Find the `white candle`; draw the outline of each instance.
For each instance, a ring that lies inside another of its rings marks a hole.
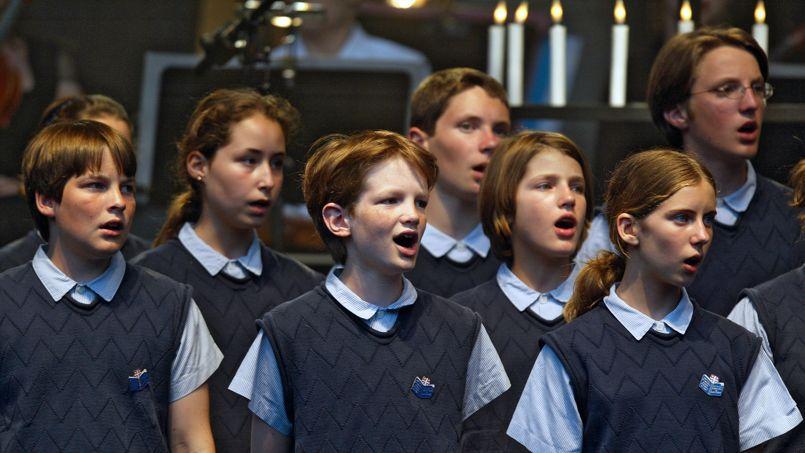
[[[756,23],[753,26],[752,33],[755,40],[768,56],[768,37],[769,33],[768,26],[765,22],[766,16],[765,6],[763,0],[759,0],[754,13]]]
[[[628,45],[629,26],[625,24],[625,8],[622,0],[617,0],[615,10],[615,18],[617,23],[612,27],[612,53],[610,79],[609,104],[614,107],[624,107],[626,100]]]
[[[508,44],[507,89],[510,106],[515,107],[523,105],[524,47],[524,23],[527,17],[528,12],[527,7],[527,2],[523,1],[518,7],[515,13],[515,21],[508,25]]]
[[[563,11],[559,0],[554,0],[551,7],[551,15],[554,21],[554,25],[552,25],[549,32],[550,46],[550,105],[555,106],[562,106],[566,105],[566,28],[561,23]]]
[[[487,72],[490,76],[503,83],[504,60],[505,44],[505,27],[502,25],[505,21],[507,15],[505,1],[501,0],[498,4],[494,11],[494,19],[495,23],[489,27],[488,38]]]
[[[684,0],[684,1],[680,9],[680,20],[678,23],[678,34],[682,34],[687,33],[694,31],[694,23],[692,20],[692,9],[689,0]]]

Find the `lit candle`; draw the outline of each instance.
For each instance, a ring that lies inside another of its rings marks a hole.
[[[505,28],[503,25],[506,19],[507,14],[505,1],[501,0],[498,4],[494,11],[494,24],[489,27],[488,38],[488,58],[487,71],[490,76],[502,83],[503,79],[505,43]]]
[[[508,47],[507,88],[510,105],[514,107],[523,105],[523,77],[524,67],[523,63],[524,55],[524,22],[526,21],[528,13],[528,6],[526,1],[522,1],[515,12],[515,20],[508,25]]]
[[[611,106],[618,107],[624,106],[626,100],[628,45],[629,26],[625,24],[626,13],[623,0],[617,0],[615,6],[614,15],[616,23],[612,29],[612,55],[611,64],[609,101]]]
[[[752,31],[753,37],[768,56],[768,26],[765,22],[766,16],[765,6],[763,0],[759,0],[754,12],[755,20]]]
[[[692,20],[692,9],[689,0],[684,0],[680,9],[680,20],[678,23],[678,34],[688,33],[694,31],[694,23]]]
[[[560,0],[553,0],[550,11],[554,24],[550,29],[550,105],[555,106],[564,106],[566,102],[566,28],[561,24],[563,12]]]

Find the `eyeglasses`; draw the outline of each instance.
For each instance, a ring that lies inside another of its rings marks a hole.
[[[772,97],[774,91],[773,86],[769,83],[757,83],[753,84],[749,87],[744,86],[739,83],[731,82],[703,91],[690,93],[691,96],[704,93],[714,93],[717,97],[735,100],[741,100],[745,95],[747,89],[751,89],[755,96],[765,101]]]

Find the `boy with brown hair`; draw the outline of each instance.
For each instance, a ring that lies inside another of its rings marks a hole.
[[[490,252],[490,244],[481,227],[477,202],[481,181],[493,150],[510,130],[510,119],[506,92],[499,82],[479,71],[468,68],[453,68],[436,72],[422,82],[413,95],[409,138],[434,155],[439,167],[439,177],[435,184],[428,210],[428,224],[422,239],[423,251],[415,268],[406,275],[419,288],[447,297],[476,286],[494,277],[500,263]]]
[[[505,391],[510,385],[497,353],[476,313],[432,294],[418,291],[402,274],[414,267],[423,228],[429,191],[438,173],[433,156],[396,133],[372,130],[351,136],[331,135],[316,142],[305,169],[303,187],[309,211],[317,229],[337,264],[321,286],[272,310],[257,322],[261,330],[229,388],[252,401],[252,451],[321,450],[328,447],[339,451],[392,450],[456,451],[463,420]]]
[[[26,197],[39,232],[47,242],[38,249],[32,261],[0,274],[0,352],[0,385],[5,426],[0,432],[0,451],[214,451],[209,422],[207,380],[222,359],[187,288],[163,276],[125,262],[120,250],[127,238],[135,208],[134,185],[136,161],[130,142],[102,123],[84,120],[50,125],[36,135],[25,150],[22,166]]]

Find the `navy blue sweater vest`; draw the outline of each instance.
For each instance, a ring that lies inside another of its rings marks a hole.
[[[527,309],[522,312],[518,311],[502,291],[495,278],[477,287],[454,296],[452,300],[478,313],[496,348],[511,382],[511,388],[506,392],[468,418],[464,423],[461,444],[461,451],[487,452],[492,451],[527,451],[517,442],[506,435],[507,428],[540,349],[539,339],[546,333],[564,325],[564,319],[546,320]]]
[[[100,302],[90,309],[79,308],[67,300],[53,301],[29,264],[11,269],[0,276],[0,452],[68,452],[101,451],[168,452],[168,414],[171,368],[182,335],[190,300],[190,289],[152,271],[129,265],[117,294],[110,302]],[[128,378],[138,369],[147,369],[150,380],[148,387],[138,391],[130,391]]]
[[[753,366],[760,347],[760,340],[741,327],[721,317],[695,306],[692,320],[685,334],[662,335],[651,330],[638,342],[602,303],[565,326],[543,336],[542,341],[554,350],[570,376],[576,401],[583,424],[583,451],[632,452],[739,452],[739,423],[737,407],[740,392]],[[723,396],[708,396],[698,385],[703,375],[715,375],[724,383]]]
[[[261,276],[242,282],[233,281],[222,274],[212,277],[178,240],[174,239],[138,257],[135,263],[155,270],[177,281],[191,285],[194,289],[193,296],[202,313],[216,343],[224,355],[224,360],[208,382],[211,400],[211,423],[218,452],[243,452],[249,450],[251,416],[247,406],[247,400],[228,390],[228,386],[254,338],[254,320],[281,303],[295,298],[311,289],[322,280],[322,276],[299,263],[266,247],[262,247],[263,272]]]
[[[269,312],[258,322],[270,341],[280,364],[287,413],[293,425],[293,437],[297,451],[379,451],[387,452],[432,451],[444,452],[457,450],[459,441],[467,367],[481,324],[478,315],[463,307],[420,290],[416,303],[400,310],[395,326],[387,333],[374,331],[335,301],[322,286]],[[431,398],[420,398],[411,391],[416,377],[427,377],[435,387]]]
[[[805,264],[796,269],[752,289],[744,290],[741,295],[749,297],[758,314],[769,341],[775,365],[785,384],[800,409],[805,408],[805,349],[802,345],[805,341]],[[769,442],[766,447],[766,452],[805,452],[805,429],[801,424],[789,432]]]
[[[0,272],[7,270],[32,260],[39,246],[45,243],[35,229],[30,231],[25,235],[7,244],[0,249]],[[126,260],[130,260],[149,248],[148,242],[141,238],[133,234],[129,234],[128,238],[121,251]]]
[[[495,276],[500,263],[491,252],[484,258],[476,255],[467,263],[456,263],[445,256],[441,258],[435,258],[426,248],[421,248],[417,258],[416,267],[405,275],[416,288],[444,297],[451,297],[457,293],[471,289],[487,281]]]
[[[695,281],[687,289],[691,297],[701,304],[703,308],[723,316],[727,315],[737,303],[739,292],[744,288],[755,286],[801,265],[805,260],[805,242],[796,243],[801,238],[800,227],[795,210],[788,205],[791,190],[758,174],[756,192],[746,212],[742,214],[735,225],[730,226],[714,223],[713,241],[708,253],[697,274]]]

